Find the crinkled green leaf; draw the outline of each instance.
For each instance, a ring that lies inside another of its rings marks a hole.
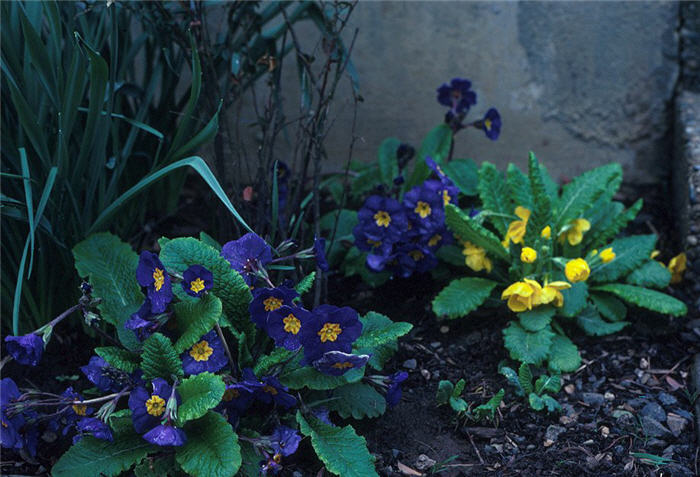
[[[313,286],[316,276],[316,272],[314,271],[307,275],[301,280],[297,284],[294,289],[301,295],[307,293]]]
[[[451,396],[449,400],[450,407],[456,412],[459,413],[467,411],[468,407],[467,402],[463,398]]]
[[[452,395],[453,397],[457,397],[461,396],[462,392],[463,392],[466,385],[466,382],[462,377],[455,385]]]
[[[70,448],[56,463],[52,469],[52,477],[112,476],[116,476],[127,470],[140,461],[150,452],[156,450],[154,446],[146,441],[139,435],[132,431],[127,433],[114,435],[114,440],[110,442],[89,436],[84,437]]]
[[[109,233],[96,233],[76,245],[73,249],[76,270],[81,277],[87,277],[93,288],[93,296],[102,300],[98,307],[103,319],[116,327],[120,340],[124,346],[131,350],[135,350],[139,346],[133,331],[124,328],[124,323],[140,307],[144,300],[140,287],[136,279],[136,269],[138,265],[138,257],[128,244],[124,243],[117,237]]]
[[[632,206],[620,213],[612,220],[610,225],[598,231],[598,229],[594,229],[589,232],[595,234],[595,240],[591,243],[590,247],[601,247],[617,236],[620,231],[624,229],[625,226],[635,218],[641,209],[643,204],[643,199],[638,199]]]
[[[183,374],[182,364],[178,354],[171,343],[170,339],[160,333],[155,333],[143,342],[141,367],[144,379],[148,380],[159,377],[170,381],[171,374],[181,378]]]
[[[627,312],[627,308],[624,303],[612,295],[607,293],[591,293],[590,296],[592,302],[602,316],[611,321],[622,321],[626,316]]]
[[[498,283],[494,281],[477,277],[467,277],[454,280],[441,291],[432,302],[432,308],[436,315],[441,316],[445,316],[452,319],[467,315],[470,312],[478,308],[489,296]]]
[[[134,474],[138,477],[186,477],[187,475],[182,471],[177,463],[173,454],[169,454],[164,456],[155,456],[146,458],[134,468]]]
[[[471,196],[477,195],[478,191],[478,166],[472,159],[453,159],[451,162],[441,164],[443,171],[454,184],[459,188],[460,192],[466,195]],[[456,203],[456,198],[454,198],[453,203]]]
[[[556,375],[552,376],[542,375],[535,381],[535,392],[540,395],[547,392],[556,393],[560,391],[561,387],[561,378]]]
[[[622,174],[622,170],[620,165],[616,163],[611,163],[586,172],[574,179],[563,187],[561,196],[555,208],[556,226],[553,230],[558,231],[572,220],[581,217],[584,211],[588,208],[603,194],[607,191],[610,186],[618,181]]]
[[[283,368],[279,376],[280,382],[291,389],[296,390],[301,389],[305,387],[312,390],[330,390],[346,384],[353,383],[361,380],[364,375],[365,368],[356,369],[352,369],[340,376],[332,376],[321,373],[311,366],[300,366],[302,355],[298,355]]]
[[[530,210],[532,210],[534,204],[529,179],[518,167],[511,163],[507,166],[506,180],[510,195],[511,196],[515,204],[520,205]]]
[[[628,303],[657,312],[674,316],[684,316],[687,312],[687,308],[684,303],[668,295],[661,292],[631,285],[613,283],[595,287],[594,290],[612,293]]]
[[[418,151],[417,152],[413,172],[404,185],[403,190],[406,191],[415,186],[424,182],[429,176],[431,171],[425,162],[425,157],[430,157],[439,164],[448,157],[451,143],[453,139],[453,133],[450,127],[446,123],[442,123],[431,130],[424,138]]]
[[[128,373],[135,371],[139,365],[139,355],[134,352],[111,346],[109,347],[98,347],[94,350],[97,355],[101,357],[112,366]]]
[[[544,183],[540,166],[533,152],[530,151],[528,161],[528,178],[530,183],[533,200],[533,207],[527,225],[525,239],[527,243],[533,243],[540,238],[541,231],[550,224],[552,217],[552,205]]]
[[[533,377],[530,367],[528,363],[523,362],[520,366],[518,370],[518,381],[521,389],[527,394],[531,393],[533,391],[533,387],[532,383]]]
[[[596,283],[601,283],[613,281],[628,274],[637,268],[649,259],[651,253],[654,249],[656,242],[656,235],[638,235],[620,238],[614,241],[604,248],[612,247],[613,251],[616,255],[614,259],[607,263],[603,263],[593,268],[589,280]]]
[[[113,433],[118,434],[125,434],[129,433],[133,431],[133,425],[132,412],[130,409],[126,408],[113,413],[109,416],[108,423]]]
[[[412,328],[411,323],[401,322],[394,322],[389,318],[381,314],[374,312],[368,312],[365,316],[359,317],[363,327],[361,336],[357,339],[353,345],[353,349],[356,354],[365,354],[370,355],[369,365],[378,370],[382,369],[385,363],[397,350],[397,342],[398,338],[407,334]]]
[[[514,207],[511,201],[507,185],[501,172],[491,163],[487,162],[483,162],[479,171],[479,179],[478,186],[479,196],[482,202],[483,210],[494,213],[495,215],[490,216],[490,220],[502,236],[504,237],[511,220],[507,217],[514,213]],[[466,236],[461,238],[469,240]]]
[[[454,386],[452,382],[448,380],[441,380],[438,385],[436,396],[436,401],[438,405],[442,405],[448,403],[450,397],[452,397],[454,389]]]
[[[551,342],[554,335],[549,326],[537,332],[529,332],[523,328],[516,322],[511,322],[509,326],[503,330],[504,340],[505,347],[509,350],[511,358],[515,359],[524,363],[531,363],[539,365],[548,355]]]
[[[581,358],[577,347],[568,337],[556,334],[552,339],[552,342],[547,359],[549,369],[554,372],[558,373],[575,371],[581,364]]]
[[[562,307],[558,309],[558,314],[567,317],[574,317],[577,315],[586,307],[588,295],[588,288],[585,282],[579,282],[572,284],[571,288],[563,290],[561,292],[564,299]]]
[[[400,139],[390,137],[383,140],[378,149],[378,164],[381,177],[383,183],[389,186],[393,186],[393,181],[399,174],[397,155],[397,150],[401,143]]]
[[[480,420],[487,419],[494,420],[495,414],[501,403],[505,394],[504,389],[500,389],[491,399],[485,403],[476,407],[472,410],[472,414],[476,420]]]
[[[648,261],[630,273],[625,280],[628,284],[635,285],[643,287],[660,289],[668,286],[671,279],[671,274],[669,270],[660,263],[654,260],[648,260]]]
[[[596,336],[602,336],[615,333],[619,331],[629,324],[629,322],[623,321],[614,322],[610,323],[603,320],[594,306],[589,306],[579,314],[576,319],[579,326],[586,334]]]
[[[555,313],[555,308],[551,306],[540,306],[528,311],[522,312],[518,314],[520,325],[527,331],[535,332],[545,328],[550,324]]]
[[[333,400],[329,401],[324,405],[333,411],[336,411],[341,418],[346,419],[351,417],[358,420],[365,418],[374,418],[383,414],[386,410],[386,398],[381,394],[371,385],[360,382],[356,382],[338,387],[332,391],[332,396]]]
[[[255,332],[255,328],[249,314],[248,307],[252,297],[249,288],[239,273],[232,269],[230,263],[220,255],[216,249],[192,237],[185,237],[164,241],[161,245],[160,259],[169,271],[181,274],[190,266],[197,264],[203,266],[213,273],[213,286],[212,291],[222,302],[224,315],[227,320],[224,324],[229,323],[239,331],[245,332],[248,340],[253,340]]]
[[[241,465],[241,453],[237,435],[223,416],[215,412],[211,411],[198,420],[188,422],[184,429],[188,439],[184,445],[176,448],[176,459],[184,471],[195,477],[230,477],[236,474]]]
[[[470,218],[461,209],[449,203],[445,208],[445,222],[449,228],[459,239],[470,242],[484,249],[489,256],[498,257],[505,260],[509,260],[509,254],[503,246],[501,242],[495,234],[481,225],[476,221]]]
[[[222,303],[220,299],[212,293],[209,293],[200,298],[190,301],[176,303],[173,307],[177,325],[180,335],[174,346],[177,353],[182,353],[200,340],[202,336],[212,330],[222,314]]]
[[[531,392],[528,397],[528,400],[531,408],[536,411],[540,411],[544,409],[545,406],[543,401],[541,397],[535,393]]]
[[[204,372],[187,378],[176,388],[182,401],[177,410],[178,420],[178,425],[182,426],[185,422],[197,419],[203,416],[211,409],[217,406],[221,401],[226,387],[221,377],[208,372]]]
[[[272,367],[280,364],[290,359],[295,354],[283,347],[277,347],[269,354],[260,356],[256,361],[255,366],[253,369],[256,376],[261,376],[269,373],[268,372]]]
[[[298,410],[296,416],[301,433],[311,438],[311,443],[319,458],[325,465],[328,471],[343,477],[378,477],[372,458],[367,448],[365,439],[357,435],[351,426],[339,427],[330,426],[313,417],[305,418]]]
[[[549,395],[544,395],[540,397],[549,412],[561,411],[561,406],[557,400],[553,397]]]
[[[519,380],[518,374],[512,368],[499,364],[499,373],[503,375],[507,379],[508,383],[512,385],[515,389],[517,396],[524,396],[524,391],[521,386]]]

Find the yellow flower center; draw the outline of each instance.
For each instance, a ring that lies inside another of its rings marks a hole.
[[[77,415],[81,416],[85,416],[86,414],[87,406],[83,404],[75,404],[71,406],[73,407],[72,408]]]
[[[451,201],[451,197],[448,192],[446,188],[444,191],[443,189],[443,194],[442,194],[444,206],[450,203]]]
[[[154,285],[156,291],[160,290],[164,284],[164,274],[163,270],[160,269],[156,267],[153,273]]]
[[[416,262],[421,260],[425,257],[423,253],[419,250],[412,250],[407,254]]]
[[[367,243],[372,246],[374,247],[378,247],[382,245],[381,241],[379,241],[371,239],[367,239]]]
[[[437,245],[442,239],[442,236],[438,234],[436,234],[429,239],[428,244],[428,245],[432,247]]]
[[[294,316],[291,312],[288,316],[283,319],[284,327],[284,331],[295,335],[299,332],[301,327],[301,323],[299,319]]]
[[[281,307],[283,302],[282,299],[274,297],[269,297],[263,301],[265,311],[270,312],[268,311],[273,311]]]
[[[157,395],[153,395],[145,402],[145,406],[148,414],[157,417],[161,416],[165,411],[165,407],[166,403],[164,399]]]
[[[380,210],[375,213],[373,217],[377,226],[383,227],[387,227],[388,228],[391,221],[391,217],[390,216],[386,211]]]
[[[427,217],[431,214],[431,208],[428,203],[427,203],[423,201],[418,201],[415,208],[414,207],[414,212],[420,216],[423,219]]]
[[[197,279],[192,281],[190,285],[190,289],[195,293],[199,293],[200,291],[204,290],[205,286],[204,282],[201,278],[197,278]]]
[[[275,387],[268,385],[264,385],[262,389],[263,389],[263,391],[272,395],[277,395],[278,393],[277,389]]]
[[[282,455],[279,453],[275,453],[273,457],[274,462],[278,464],[280,463],[282,459]],[[282,443],[280,443],[281,448],[282,447]]]
[[[490,119],[486,119],[484,122],[485,129],[488,131],[490,131],[491,130],[492,122]]]
[[[345,369],[352,368],[354,365],[352,363],[348,362],[340,362],[332,365],[331,367],[337,369]]]
[[[337,337],[343,332],[339,324],[335,323],[325,323],[319,332],[317,333],[321,340],[321,342],[331,341],[332,342],[336,341]]]
[[[229,388],[231,389],[226,389],[226,390],[223,395],[222,400],[228,402],[235,398],[238,398],[240,394],[238,390],[233,388]]]
[[[213,353],[213,349],[209,346],[207,340],[202,340],[202,341],[193,345],[190,351],[190,355],[194,360],[199,362],[203,361],[207,361]]]
[[[603,263],[608,263],[613,260],[616,256],[616,255],[613,251],[612,247],[609,247],[600,252],[600,258]]]

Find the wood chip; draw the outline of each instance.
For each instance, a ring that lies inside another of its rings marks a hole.
[[[402,474],[412,476],[423,476],[423,474],[407,466],[399,461],[397,461],[397,465],[398,469]]]

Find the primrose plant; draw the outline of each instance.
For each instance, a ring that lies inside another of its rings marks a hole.
[[[512,358],[524,363],[539,365],[545,363],[555,373],[574,371],[581,364],[578,349],[568,337],[569,330],[576,327],[591,335],[599,336],[617,332],[629,324],[625,319],[628,304],[656,312],[676,316],[686,314],[686,306],[680,301],[658,290],[666,288],[684,264],[683,257],[676,257],[667,268],[652,259],[657,237],[653,235],[617,236],[638,213],[642,204],[641,199],[627,209],[620,203],[612,200],[622,180],[620,164],[610,164],[592,170],[574,179],[560,190],[531,152],[527,176],[511,163],[505,177],[490,163],[484,162],[479,171],[479,196],[482,202],[480,214],[475,215],[452,204],[445,205],[445,221],[461,245],[464,265],[473,272],[471,276],[456,279],[444,288],[433,301],[433,310],[439,317],[458,318],[482,306],[493,306],[500,297],[517,316],[503,332],[505,345]]]
[[[436,400],[438,406],[449,404],[450,408],[456,413],[458,417],[463,417],[467,419],[478,421],[487,420],[494,421],[496,413],[504,397],[505,391],[501,389],[485,403],[472,408],[472,407],[462,396],[466,383],[464,379],[461,379],[455,384],[448,380],[441,380],[438,385]]]
[[[398,403],[405,374],[381,375],[382,368],[397,348],[397,339],[412,328],[409,323],[396,323],[373,311],[361,317],[353,308],[323,304],[310,310],[303,307],[302,295],[313,286],[314,273],[295,284],[288,279],[275,286],[270,276],[276,262],[315,257],[319,265],[325,261],[321,245],[280,257],[279,250],[289,250],[289,243],[274,250],[254,232],[221,246],[208,236],[159,240],[160,254],[144,251],[139,255],[113,235],[101,232],[78,244],[73,250],[77,272],[87,278],[80,303],[43,328],[26,336],[6,338],[8,354],[21,364],[37,365],[49,332],[62,318],[79,309],[93,326],[97,320],[115,327],[119,346],[102,346],[81,370],[93,387],[82,392],[70,386],[59,394],[18,387],[10,376],[2,379],[2,447],[35,456],[38,436],[46,429],[73,438],[73,446],[53,465],[52,476],[113,476],[133,468],[136,475],[251,476],[275,474],[288,464],[306,436],[328,471],[342,475],[377,476],[365,440],[349,425],[335,425],[333,419],[376,417]]]
[[[444,211],[447,204],[456,204],[460,193],[472,196],[476,194],[477,165],[469,159],[452,159],[455,134],[464,129],[473,128],[482,130],[489,139],[496,140],[501,132],[501,120],[498,111],[492,108],[479,120],[464,123],[467,113],[476,103],[476,95],[467,79],[455,78],[448,84],[443,84],[437,91],[437,101],[448,108],[444,121],[427,135],[417,153],[417,160],[411,172],[407,166],[416,153],[415,149],[396,138],[387,138],[380,144],[377,162],[368,164],[352,163],[351,168],[355,177],[350,188],[350,203],[359,210],[343,209],[331,212],[323,223],[330,230],[340,229],[340,238],[353,243],[354,247],[344,253],[331,250],[330,255],[333,260],[343,254],[342,269],[346,275],[359,274],[370,284],[379,285],[391,277],[405,277],[433,270],[438,264],[442,247],[452,242],[452,236],[446,228]],[[451,179],[441,172],[437,178],[430,178],[431,171],[442,171],[442,167],[449,171]],[[336,190],[338,204],[344,206],[344,197]]]

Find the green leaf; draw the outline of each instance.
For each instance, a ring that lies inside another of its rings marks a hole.
[[[461,317],[478,308],[489,296],[498,283],[487,279],[475,277],[468,277],[454,280],[441,291],[432,302],[432,306],[433,310],[437,316],[446,316],[451,319]]]
[[[552,412],[559,411],[561,410],[561,406],[557,400],[551,396],[549,395],[544,395],[540,397],[542,401],[547,408],[548,412]]]
[[[241,465],[241,453],[237,435],[223,416],[214,412],[208,412],[205,416],[197,420],[187,423],[184,429],[188,439],[183,446],[176,448],[176,459],[184,471],[195,477],[231,477],[237,472]]]
[[[564,299],[563,306],[559,309],[558,313],[563,316],[568,317],[575,317],[587,306],[588,288],[585,282],[579,282],[572,284],[571,288],[563,290],[561,292]]]
[[[134,474],[138,477],[186,477],[186,474],[180,468],[175,459],[173,453],[162,457],[149,457],[144,460],[134,468]]]
[[[528,311],[522,312],[518,314],[520,324],[526,331],[536,332],[546,327],[550,324],[555,313],[555,309],[550,306],[540,306]]]
[[[512,385],[515,389],[518,396],[524,396],[524,391],[521,386],[519,380],[517,373],[511,368],[503,365],[502,366],[502,362],[499,366],[499,373],[503,375],[507,379],[508,383]]]
[[[533,378],[529,364],[525,363],[522,363],[519,368],[518,373],[518,381],[522,390],[523,390],[525,394],[529,394],[533,391],[533,387],[532,382]]]
[[[366,263],[367,253],[361,251],[355,247],[352,247],[348,252],[344,260],[341,265],[341,270],[346,277],[351,276],[356,274],[360,276],[365,283],[372,287],[379,287],[391,278],[391,273],[386,271],[377,273],[370,270],[366,267]]]
[[[173,309],[176,319],[177,327],[180,332],[180,336],[174,346],[177,353],[182,353],[200,340],[202,336],[212,330],[222,314],[222,301],[212,293],[208,293],[202,297],[191,301],[183,301],[173,305]]]
[[[449,398],[449,402],[450,406],[455,412],[459,413],[467,411],[468,405],[464,399],[462,398],[452,396]]]
[[[669,285],[671,278],[671,274],[668,269],[658,262],[654,260],[648,260],[648,261],[628,275],[626,278],[626,282],[632,285],[658,289],[667,287]]]
[[[253,369],[256,376],[261,376],[267,374],[269,369],[290,359],[294,353],[282,347],[276,347],[270,354],[259,357],[256,361],[255,366]]]
[[[135,371],[138,367],[139,363],[139,358],[138,354],[120,348],[109,346],[111,347],[98,347],[94,350],[97,355],[101,357],[112,366],[128,373]]]
[[[447,404],[450,398],[453,394],[454,386],[452,382],[448,380],[441,380],[438,385],[436,397],[436,401],[438,405],[442,405]]]
[[[621,321],[610,323],[603,320],[597,311],[594,306],[589,306],[579,314],[576,319],[579,326],[586,334],[596,336],[602,336],[615,333],[619,331],[629,324],[629,322]]]
[[[668,295],[661,292],[631,285],[614,283],[595,287],[594,290],[612,293],[628,303],[657,312],[674,316],[684,316],[687,312],[687,308],[684,303]]]
[[[503,330],[504,340],[505,347],[509,350],[511,358],[515,359],[524,363],[532,363],[538,365],[547,357],[551,343],[554,334],[549,327],[536,332],[528,332],[516,322],[511,322],[509,326]]]
[[[478,191],[478,166],[472,159],[455,159],[447,163],[444,163],[441,167],[447,176],[459,189],[464,195],[471,196],[477,195]]]
[[[528,401],[530,405],[531,408],[536,411],[540,411],[544,409],[545,405],[541,397],[535,393],[531,392],[528,397]]]
[[[98,233],[77,244],[73,249],[76,270],[81,277],[87,277],[93,288],[93,296],[102,300],[98,307],[104,320],[112,324],[116,327],[120,340],[124,346],[131,350],[138,348],[138,342],[133,332],[124,328],[124,324],[131,314],[137,311],[145,299],[136,278],[136,269],[138,265],[138,257],[128,244],[121,242],[118,237],[108,233]]]
[[[221,401],[226,387],[221,377],[208,372],[204,372],[187,378],[176,388],[180,395],[181,403],[177,410],[178,425],[181,426],[188,421],[198,419],[203,416],[211,409],[217,406]]]
[[[374,465],[373,460],[367,448],[365,439],[357,435],[351,426],[339,427],[330,426],[313,417],[306,419],[302,416],[301,412],[297,411],[296,417],[299,424],[301,433],[311,438],[311,443],[319,458],[325,465],[328,471],[343,477],[378,477]]]
[[[452,397],[460,397],[466,385],[466,381],[464,379],[460,379],[455,385],[454,389],[452,393]]]
[[[194,238],[187,237],[170,240],[161,245],[160,259],[169,271],[181,274],[191,265],[200,264],[213,273],[213,285],[212,292],[221,300],[223,307],[223,312],[229,323],[239,331],[245,332],[249,340],[253,339],[255,332],[255,327],[250,318],[248,306],[252,298],[249,288],[243,279],[220,254],[216,249]]]
[[[110,415],[108,419],[108,423],[113,433],[120,434],[124,434],[128,433],[133,432],[133,426],[132,411],[127,408],[115,412]]]
[[[510,256],[498,238],[494,233],[482,226],[476,221],[470,218],[461,209],[449,203],[445,208],[445,222],[450,229],[459,239],[470,242],[484,249],[488,254],[505,260],[509,260]]]
[[[594,241],[592,242],[591,247],[600,247],[605,244],[618,235],[619,232],[630,222],[635,218],[641,209],[643,204],[642,199],[638,199],[631,207],[617,215],[609,226],[598,233]],[[594,230],[591,232],[595,232],[595,228]]]
[[[508,227],[511,220],[507,217],[512,215],[514,208],[511,202],[507,185],[500,171],[491,163],[487,162],[483,162],[479,171],[478,191],[484,209],[498,215],[491,216],[491,221],[501,235],[505,236]],[[468,240],[465,236],[461,238]]]
[[[313,286],[316,276],[316,272],[314,271],[307,275],[301,280],[297,284],[294,289],[301,295],[307,293]]]
[[[378,149],[378,163],[382,182],[388,186],[393,187],[393,179],[399,175],[399,170],[397,158],[397,150],[401,143],[400,139],[390,137],[383,140]]]
[[[144,379],[148,380],[159,377],[170,381],[171,374],[182,378],[183,372],[181,362],[178,354],[174,348],[169,338],[159,333],[155,333],[143,342],[142,361],[141,367]]]
[[[607,293],[591,293],[590,296],[592,302],[602,316],[611,321],[620,321],[624,319],[627,313],[627,308],[622,301]]]
[[[91,436],[85,436],[67,451],[52,468],[52,477],[117,476],[145,458],[149,451],[156,450],[154,446],[133,432],[115,435],[113,442],[97,439]]]
[[[549,196],[546,189],[539,164],[533,152],[530,152],[528,161],[529,167],[528,176],[531,188],[533,199],[533,208],[527,224],[525,240],[529,243],[533,243],[540,238],[540,233],[546,226],[550,224],[552,217],[552,208]]]
[[[552,342],[547,359],[549,369],[554,372],[559,373],[573,372],[580,366],[581,362],[580,354],[577,347],[568,337],[557,334],[552,338]]]
[[[302,356],[298,355],[283,368],[279,378],[280,382],[291,389],[296,390],[302,389],[305,387],[312,390],[330,390],[346,384],[353,383],[361,380],[364,375],[365,368],[353,369],[340,376],[332,376],[319,372],[315,368],[308,366],[301,367],[300,363]]]
[[[256,450],[252,443],[242,440],[240,442],[241,449],[242,463],[237,477],[260,477],[260,462],[263,458]]]
[[[584,211],[592,205],[600,196],[606,192],[611,183],[615,182],[621,177],[622,173],[621,166],[616,163],[612,163],[591,170],[575,178],[563,187],[561,197],[556,205],[555,217],[557,218],[555,227],[552,231],[558,231],[572,220],[581,217]]]
[[[556,393],[560,391],[561,387],[561,378],[558,376],[552,376],[542,375],[535,381],[535,391],[539,396],[546,392]]]
[[[503,399],[505,393],[504,389],[500,389],[490,400],[483,404],[476,407],[472,410],[472,414],[476,420],[482,420],[487,418],[493,420],[496,412],[500,405]]]
[[[331,410],[336,411],[341,418],[346,419],[351,417],[358,420],[365,418],[374,418],[384,414],[386,407],[386,399],[370,385],[360,382],[356,382],[339,387],[332,392],[332,400],[325,405]]]
[[[431,130],[426,136],[422,142],[417,154],[415,166],[411,175],[404,185],[403,190],[406,191],[422,182],[429,177],[431,171],[425,162],[425,157],[430,157],[439,164],[442,164],[449,154],[450,146],[453,139],[453,134],[451,129],[447,124],[442,123]]]
[[[353,345],[353,351],[357,354],[366,354],[371,356],[368,364],[377,370],[381,370],[388,359],[391,358],[398,348],[397,342],[398,338],[407,334],[412,328],[411,324],[404,322],[394,322],[389,318],[381,314],[374,312],[368,312],[365,316],[359,317],[363,327],[361,336],[357,339]]]
[[[591,272],[590,281],[597,283],[613,281],[628,274],[650,259],[649,258],[651,253],[654,249],[657,237],[653,235],[638,235],[620,238],[612,242],[608,247],[612,247],[613,251],[616,255],[614,259],[607,263],[603,263],[593,268]]]
[[[520,205],[532,211],[534,205],[529,178],[513,164],[511,163],[507,166],[506,180],[510,196],[517,205]]]

